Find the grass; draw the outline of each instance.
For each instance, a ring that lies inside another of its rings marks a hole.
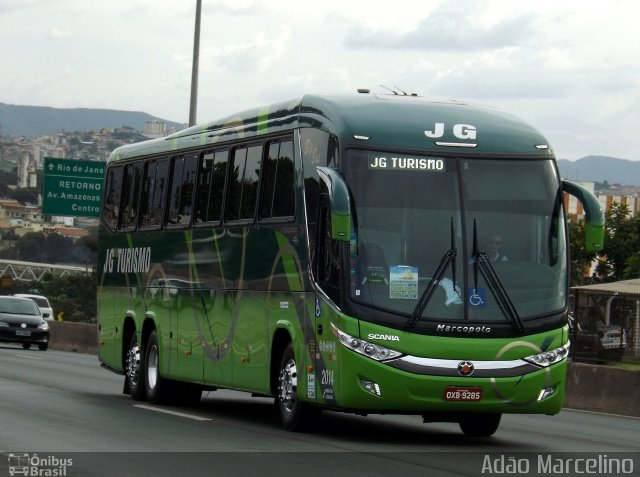
[[[636,371],[640,371],[640,363],[623,362],[615,361],[608,361],[603,363],[603,365],[620,369],[624,369]]]

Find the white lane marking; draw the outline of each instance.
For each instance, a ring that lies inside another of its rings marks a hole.
[[[15,355],[13,356],[24,358],[36,360],[41,360],[44,358],[30,356],[22,355]]]
[[[210,421],[211,419],[189,414],[178,412],[156,407],[144,405],[133,405],[133,407],[144,409],[161,413],[168,414],[176,416],[190,419],[200,421]]]

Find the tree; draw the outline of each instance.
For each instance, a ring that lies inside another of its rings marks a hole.
[[[16,259],[23,261],[43,262],[44,254],[44,235],[39,232],[29,232],[17,240],[16,247]]]
[[[590,269],[594,260],[598,257],[595,252],[585,252],[585,243],[584,220],[575,221],[572,216],[568,216],[568,228],[570,252],[570,286],[579,286],[584,284],[589,279]]]
[[[43,257],[45,263],[69,263],[69,257],[70,253],[73,248],[73,243],[72,239],[64,237],[56,232],[48,234],[44,242],[44,250]]]
[[[38,187],[34,188],[22,188],[8,191],[8,196],[13,199],[14,199],[23,204],[29,203],[30,204],[38,204],[38,197],[41,191]]]
[[[64,312],[64,321],[94,321],[97,315],[96,296],[96,277],[94,273],[82,274],[67,275],[59,277],[53,277],[49,282],[36,282],[36,285],[51,302],[55,313]]]
[[[640,216],[631,219],[629,209],[627,205],[614,202],[611,209],[607,211],[606,220],[605,246],[601,255],[606,260],[607,268],[601,273],[607,281],[613,281],[640,277]]]

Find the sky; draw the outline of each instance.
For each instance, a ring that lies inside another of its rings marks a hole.
[[[526,121],[546,135],[558,158],[575,160],[588,155],[604,155],[640,161],[640,35],[637,24],[640,13],[639,0],[393,0],[202,0],[197,122],[207,122],[254,107],[299,97],[305,94],[350,94],[363,87],[382,93],[394,86],[409,93],[461,100],[506,110]],[[196,0],[0,0],[0,101],[7,104],[142,111],[170,121],[188,122]]]

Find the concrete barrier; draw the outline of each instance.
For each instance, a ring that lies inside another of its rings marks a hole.
[[[570,363],[568,372],[564,406],[568,408],[640,417],[640,371],[620,369],[611,367],[578,363]]]
[[[72,351],[84,353],[97,354],[98,344],[98,338],[97,325],[93,324],[68,322],[49,321],[50,335],[49,348],[64,351]]]
[[[569,365],[565,395],[565,408],[585,410],[640,417],[640,371],[627,370],[603,366],[571,362]],[[92,324],[50,321],[50,349],[97,354],[98,342],[97,325]]]

